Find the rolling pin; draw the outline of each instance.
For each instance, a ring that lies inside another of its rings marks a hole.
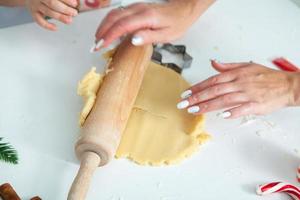
[[[131,43],[131,38],[128,36],[119,46],[116,51],[109,67],[110,71],[105,77],[97,94],[97,98],[94,106],[82,127],[80,135],[75,147],[76,156],[81,162],[77,176],[75,178],[68,195],[68,200],[84,200],[87,193],[92,176],[97,167],[107,164],[115,154],[121,138],[122,133],[125,128],[144,76],[146,70],[149,64],[153,50],[152,45],[134,46]]]

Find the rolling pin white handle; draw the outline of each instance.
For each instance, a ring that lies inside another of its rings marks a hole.
[[[77,175],[74,180],[68,195],[68,200],[84,200],[86,196],[92,177],[94,172],[99,165],[99,164],[101,160],[97,153],[91,152],[87,152],[82,155],[82,156],[80,168]]]

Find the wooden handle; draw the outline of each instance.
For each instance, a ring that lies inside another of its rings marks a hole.
[[[98,166],[100,162],[100,158],[97,153],[89,152],[88,152],[83,154],[81,162],[80,168],[76,177],[75,178],[68,195],[68,200],[84,200],[85,198],[94,172]]]
[[[153,49],[152,45],[138,46],[131,45],[131,38],[127,37],[120,45],[114,54],[110,68],[110,72],[105,76],[102,84],[98,92],[95,104],[91,112],[87,118],[81,130],[81,135],[75,147],[77,156],[80,160],[84,152],[94,152],[98,154],[101,159],[100,165],[105,165],[114,155],[121,139],[121,135],[124,130],[132,108],[142,82],[144,74],[150,62]]]

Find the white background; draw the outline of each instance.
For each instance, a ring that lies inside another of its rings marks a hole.
[[[16,166],[0,163],[0,183],[10,182],[24,200],[39,194],[44,200],[65,200],[69,189],[78,168],[78,162],[74,155],[73,146],[79,131],[77,124],[78,114],[82,105],[81,99],[76,95],[77,83],[93,64],[102,70],[104,62],[99,54],[90,54],[89,49],[93,41],[96,28],[108,9],[81,14],[71,26],[59,26],[59,31],[54,33],[43,30],[34,24],[29,24],[0,30],[0,134],[18,150],[21,162]],[[106,166],[97,170],[87,199],[92,200],[197,200],[236,199],[240,200],[269,199],[289,199],[283,195],[272,195],[268,197],[260,197],[255,194],[255,188],[257,184],[273,181],[286,181],[296,184],[295,174],[299,161],[300,141],[300,108],[289,108],[258,119],[249,125],[240,125],[240,120],[224,120],[217,117],[215,112],[207,115],[207,129],[214,138],[188,159],[176,166],[158,167],[142,167],[123,159],[113,161]],[[209,59],[217,59],[221,61],[255,61],[272,67],[270,59],[277,56],[285,56],[300,66],[300,9],[288,0],[220,0],[211,7],[178,43],[187,45],[188,51],[194,58],[193,67],[185,71],[183,75],[189,82],[195,83],[216,73],[209,65]]]

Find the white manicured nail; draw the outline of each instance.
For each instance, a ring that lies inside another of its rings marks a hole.
[[[102,40],[101,38],[97,43],[95,47],[96,51],[97,50],[102,47],[102,46],[104,42],[103,38]]]
[[[101,48],[104,42],[104,40],[102,39],[97,42],[98,43],[93,44],[90,50],[90,53],[94,53],[97,49],[98,51],[100,47]]]
[[[90,50],[90,53],[94,53],[96,45],[97,44],[93,44]]]
[[[177,104],[177,108],[179,109],[183,109],[188,107],[189,106],[189,102],[187,100],[183,100],[185,101],[182,101]]]
[[[200,107],[198,106],[193,106],[187,109],[188,113],[196,113],[200,111]]]
[[[181,94],[181,98],[184,99],[190,97],[192,95],[192,91],[191,90],[187,90],[185,91]]]
[[[133,36],[133,37],[131,41],[132,44],[136,46],[142,45],[144,41],[143,42],[143,38],[139,36]]]
[[[231,112],[227,111],[228,112],[224,112],[220,115],[224,118],[227,118],[231,116]]]

